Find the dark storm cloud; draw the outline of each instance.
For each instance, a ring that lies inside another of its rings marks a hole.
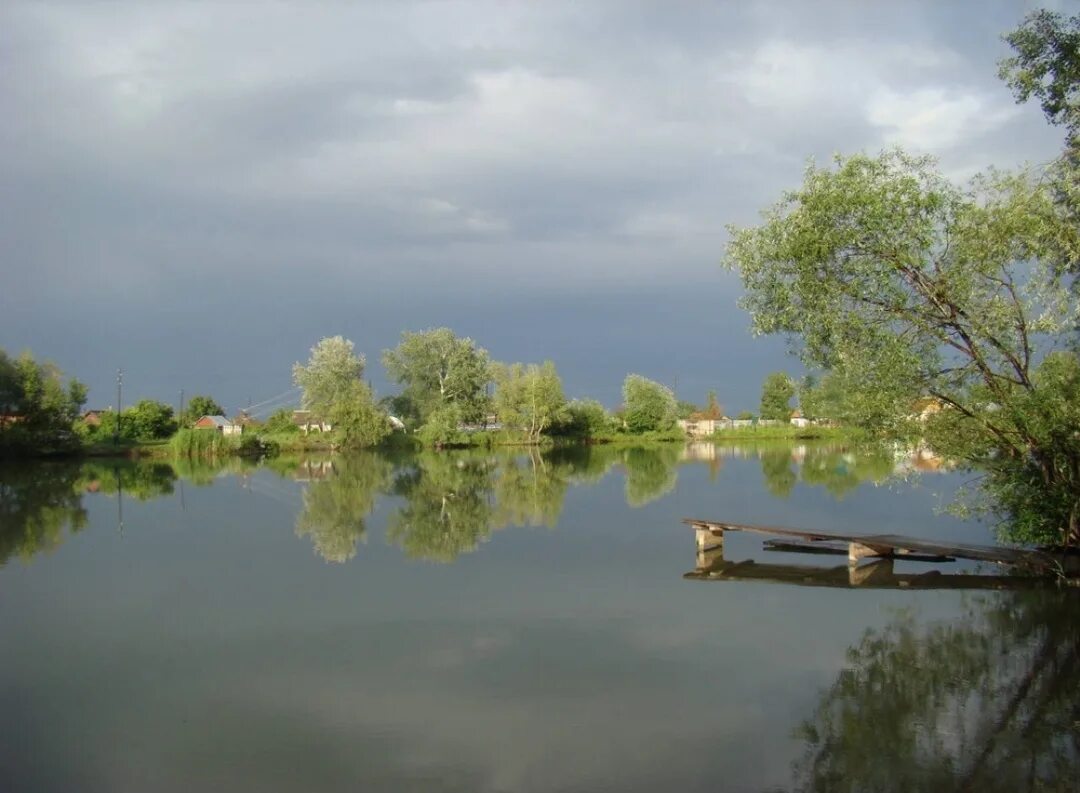
[[[174,399],[179,388],[211,391],[231,406],[288,388],[289,366],[321,336],[345,332],[368,354],[372,379],[385,388],[376,360],[402,329],[448,324],[476,338],[503,359],[555,359],[572,394],[593,394],[614,405],[622,377],[632,370],[672,382],[690,399],[715,386],[728,407],[752,407],[764,372],[795,364],[781,355],[782,342],[751,339],[737,307],[738,282],[719,270],[727,223],[745,224],[799,180],[807,158],[897,145],[938,156],[946,172],[963,179],[991,163],[1006,166],[1049,158],[1061,142],[1033,107],[1018,108],[995,76],[1001,33],[1019,23],[1029,4],[856,3],[415,3],[334,5],[104,4],[12,4],[0,11],[0,203],[0,346],[33,349],[90,382],[95,403],[108,403],[114,367],[126,367],[135,394]]]

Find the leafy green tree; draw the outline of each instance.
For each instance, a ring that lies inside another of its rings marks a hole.
[[[419,332],[404,332],[400,343],[394,350],[384,350],[382,361],[391,379],[404,386],[405,392],[417,411],[421,423],[426,423],[434,412],[450,405],[457,407],[464,422],[481,421],[489,408],[485,389],[491,380],[489,354],[470,338],[456,336],[449,328],[437,328]]]
[[[1080,249],[1080,231],[1063,213],[1049,185],[1032,176],[995,173],[976,180],[969,191],[960,191],[937,173],[931,160],[891,151],[875,157],[838,158],[834,169],[809,168],[802,188],[787,195],[756,228],[732,229],[727,262],[740,270],[755,332],[786,334],[799,340],[802,359],[810,366],[834,371],[846,386],[852,414],[865,426],[903,431],[917,399],[928,394],[947,407],[949,432],[935,433],[937,451],[976,467],[994,465],[1002,472],[1038,471],[1044,496],[1059,508],[1040,512],[1036,534],[1048,542],[1080,539],[1080,438],[1030,411],[1044,402],[1036,372],[1040,350],[1075,339],[1079,309],[1060,273],[1061,258]]]
[[[788,421],[792,412],[791,401],[795,394],[796,390],[793,380],[784,372],[773,372],[767,376],[763,384],[760,406],[761,419],[777,421]]]
[[[63,374],[54,364],[37,362],[28,351],[13,360],[0,348],[0,413],[4,418],[0,420],[0,453],[19,454],[70,446],[78,441],[72,433],[74,423],[86,398],[86,387],[76,379],[70,379],[65,383]]]
[[[528,442],[538,443],[541,435],[565,416],[567,402],[564,395],[561,380],[558,375],[553,362],[547,361],[540,366],[517,364],[493,366],[496,387],[494,403],[500,420],[505,426],[522,432]]]
[[[324,418],[338,403],[354,396],[353,389],[354,384],[362,381],[365,365],[364,355],[354,353],[354,343],[341,336],[323,338],[313,347],[307,364],[295,363],[293,367],[293,380],[295,385],[302,389],[302,404],[304,409],[311,411]]]
[[[1080,225],[1080,14],[1067,18],[1057,12],[1038,10],[1028,15],[1019,28],[1004,37],[1016,54],[999,63],[999,75],[1012,89],[1018,103],[1037,97],[1048,122],[1066,128],[1065,150],[1063,156],[1048,168],[1047,178],[1063,211],[1075,227]],[[1075,256],[1060,261],[1061,268],[1076,273],[1080,268],[1080,258]]]
[[[828,419],[841,422],[847,418],[847,408],[845,404],[845,389],[839,377],[830,371],[818,378],[808,374],[801,382],[798,390],[800,409],[804,417],[811,420]]]
[[[294,363],[293,376],[295,384],[303,390],[302,405],[319,417],[329,420],[345,446],[374,446],[390,434],[391,426],[385,413],[377,407],[372,391],[362,379],[365,363],[364,355],[354,353],[354,344],[341,336],[323,338],[312,348],[308,364]]]
[[[677,403],[673,392],[665,386],[636,374],[630,374],[625,378],[622,390],[624,410],[624,420],[629,431],[635,433],[670,430],[675,426],[677,418]]]
[[[339,401],[330,409],[328,416],[340,438],[343,445],[347,447],[365,447],[377,445],[392,433],[392,428],[387,414],[376,405],[372,391],[366,383],[355,381],[348,388],[341,392]]]
[[[573,400],[568,403],[565,411],[553,430],[557,434],[574,437],[584,438],[597,437],[614,429],[612,418],[602,404],[595,400],[586,399],[584,400]]]
[[[143,399],[123,411],[121,415],[121,426],[126,437],[142,440],[153,440],[166,438],[173,434],[177,428],[173,408],[169,405],[156,400],[148,399]]]
[[[0,415],[12,415],[17,413],[21,408],[23,400],[23,391],[19,371],[14,362],[1,347],[0,349]]]
[[[695,414],[700,412],[699,406],[694,403],[684,400],[677,400],[676,406],[677,416],[678,419],[688,419]]]
[[[1059,13],[1043,9],[1030,13],[1018,29],[1006,35],[1005,40],[1016,53],[999,64],[999,75],[1013,91],[1019,104],[1033,97],[1037,98],[1049,122],[1066,128],[1069,147],[1076,147],[1080,133],[1080,14],[1067,18]]]
[[[747,410],[741,410],[736,416],[736,420],[753,420],[754,416],[752,412]]]
[[[463,443],[466,439],[466,435],[461,429],[464,420],[461,408],[455,404],[449,404],[439,408],[428,415],[427,420],[417,432],[417,436],[423,445],[436,447],[449,446]]]
[[[183,416],[181,418],[181,424],[188,426],[204,416],[210,416],[225,415],[225,409],[210,396],[202,395],[196,395],[191,398],[185,407]]]

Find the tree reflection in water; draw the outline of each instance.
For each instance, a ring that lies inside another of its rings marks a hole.
[[[405,504],[391,516],[387,533],[390,540],[400,545],[409,556],[438,561],[451,561],[464,552],[474,550],[480,541],[487,537],[492,527],[493,505],[491,496],[496,461],[489,455],[457,455],[429,452],[419,454],[394,477],[392,492],[405,499]]]
[[[662,497],[675,488],[677,480],[677,469],[682,449],[681,444],[661,444],[647,447],[632,447],[625,450],[622,459],[626,472],[626,482],[625,489],[627,503],[633,507],[643,506]]]
[[[806,743],[805,756],[794,765],[796,791],[1073,791],[1080,774],[1080,600],[1074,592],[1033,591],[1003,593],[970,600],[964,619],[921,627],[910,613],[903,613],[883,630],[870,630],[847,654],[847,666],[821,700],[814,714],[796,732]]]
[[[82,503],[78,466],[36,464],[31,466],[6,465],[0,468],[0,565],[17,556],[25,560],[42,551],[52,550],[65,540],[65,528],[75,533],[86,525],[87,515]]]
[[[303,506],[297,517],[295,528],[297,536],[310,538],[316,552],[327,561],[341,563],[355,557],[357,545],[366,535],[366,519],[374,508],[377,496],[387,487],[391,477],[392,465],[385,457],[370,453],[355,453],[338,457],[315,470],[326,473],[323,477],[313,480],[303,494]]]
[[[534,447],[526,456],[505,458],[500,465],[494,488],[496,508],[493,523],[498,527],[511,525],[524,526],[545,526],[553,528],[557,524],[571,479],[571,467],[544,455]]]
[[[620,461],[625,469],[627,503],[639,507],[668,493],[675,485],[681,447],[675,443],[650,447],[581,447],[546,450],[447,453],[431,452],[417,454],[396,475],[390,492],[404,499],[404,505],[389,518],[388,538],[402,547],[410,557],[449,562],[462,553],[472,551],[495,530],[510,526],[554,526],[560,517],[567,492],[571,485],[599,481]]]
[[[762,447],[758,449],[765,486],[769,493],[780,498],[789,498],[797,482],[822,487],[839,501],[866,481],[880,483],[893,476],[896,465],[890,450],[872,447],[850,450],[844,447],[807,445],[794,447]]]

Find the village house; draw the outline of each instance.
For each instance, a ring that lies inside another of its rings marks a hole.
[[[225,417],[220,415],[214,416],[206,415],[197,420],[192,427],[196,429],[203,429],[216,431],[224,435],[240,435],[243,431],[243,427],[230,421]]]

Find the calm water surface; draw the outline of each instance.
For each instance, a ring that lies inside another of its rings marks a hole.
[[[261,467],[232,462],[227,467],[99,462],[0,468],[0,791],[477,791],[1074,790],[1080,767],[1080,612],[1075,598],[1053,591],[977,591],[840,588],[684,579],[699,564],[684,516],[988,542],[989,530],[939,514],[961,480],[954,474],[918,471],[910,460],[810,447],[633,449],[592,448],[552,453],[466,453],[275,460]],[[726,558],[844,568],[843,558],[761,553],[759,539],[735,535],[726,540]],[[912,562],[895,572],[927,570]]]

